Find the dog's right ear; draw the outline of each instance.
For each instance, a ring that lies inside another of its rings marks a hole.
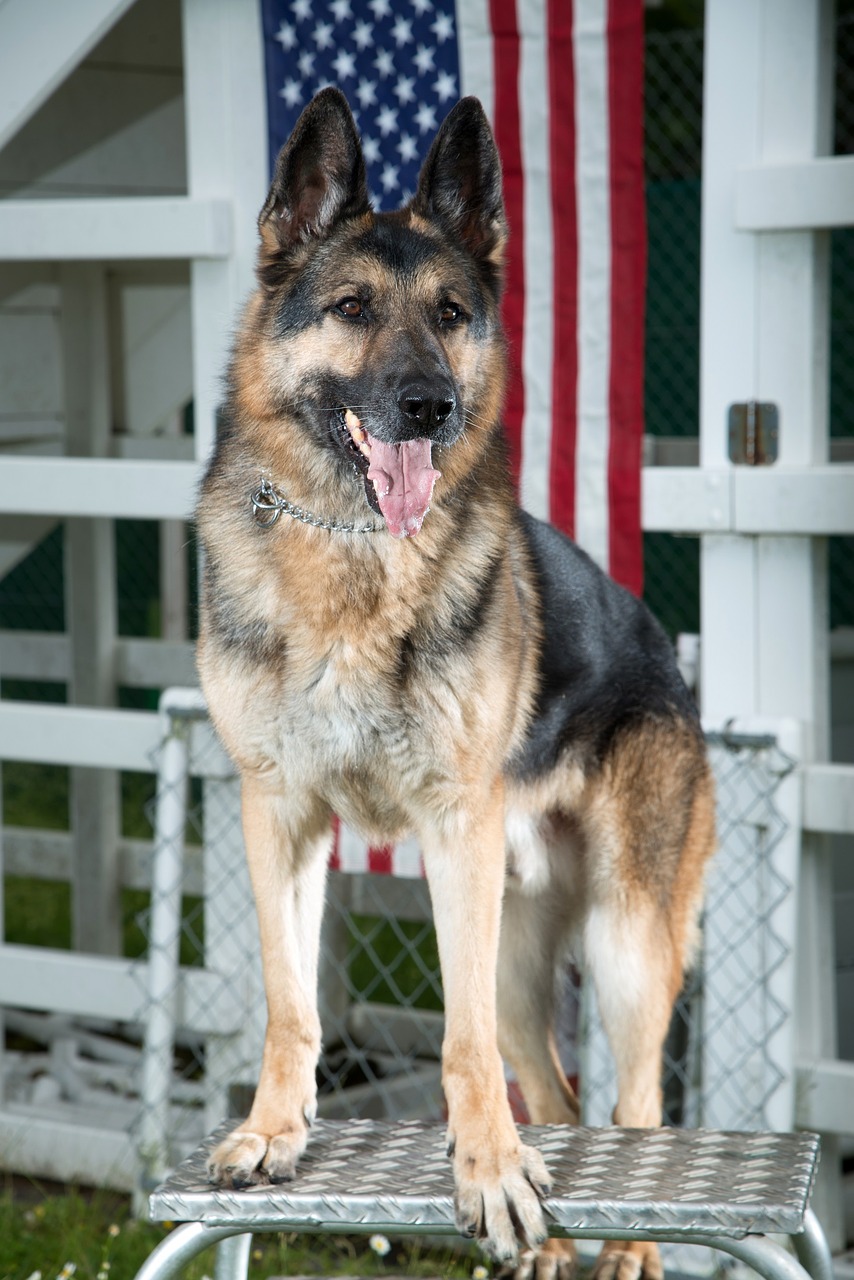
[[[262,239],[261,264],[313,238],[322,238],[340,218],[357,215],[369,209],[365,164],[354,120],[344,95],[337,89],[330,87],[318,93],[302,112],[289,139],[279,154],[271,187],[259,217],[259,227]]]
[[[476,259],[501,267],[508,232],[503,200],[501,165],[493,134],[480,102],[475,97],[465,97],[453,107],[441,125],[422,168],[417,191],[411,205],[412,211],[422,216],[435,218],[454,238],[465,244]]]

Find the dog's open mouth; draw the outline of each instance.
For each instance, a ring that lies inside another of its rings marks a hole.
[[[440,474],[432,466],[431,457],[432,441],[422,438],[391,444],[378,440],[366,430],[354,412],[348,408],[339,416],[349,437],[348,446],[365,481],[366,495],[371,506],[382,515],[391,534],[398,539],[418,534],[429,508],[435,483]]]

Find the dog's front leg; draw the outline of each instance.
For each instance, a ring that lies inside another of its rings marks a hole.
[[[303,814],[297,818],[284,805],[281,796],[255,777],[243,778],[242,811],[247,860],[257,908],[268,1015],[267,1029],[260,1077],[249,1118],[215,1149],[209,1164],[209,1175],[214,1182],[240,1186],[265,1178],[275,1182],[289,1180],[304,1149],[316,1106],[315,1070],[320,1048],[320,1024],[317,1009],[317,969],[326,869],[331,838],[328,814]]]
[[[449,1117],[448,1137],[454,1163],[457,1225],[463,1234],[480,1237],[483,1247],[499,1262],[515,1260],[520,1237],[533,1247],[547,1238],[539,1197],[549,1191],[550,1179],[540,1153],[521,1144],[509,1108],[501,1058],[497,1048],[496,973],[505,858],[503,784],[498,779],[481,802],[442,820],[441,826],[423,835],[425,865],[432,897],[445,996],[445,1035],[443,1047],[443,1081]]]

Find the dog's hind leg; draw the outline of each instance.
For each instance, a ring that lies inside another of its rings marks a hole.
[[[275,1182],[289,1180],[303,1151],[316,1108],[315,1070],[320,1048],[321,1029],[317,1010],[318,956],[326,871],[331,839],[328,814],[304,812],[298,821],[288,820],[281,796],[255,777],[244,778],[242,793],[243,827],[248,864],[257,908],[268,1015],[261,1073],[250,1115],[212,1154],[209,1164],[210,1180],[239,1187],[265,1178]]]
[[[556,967],[565,936],[565,922],[555,909],[555,894],[552,888],[533,895],[509,886],[504,897],[498,967],[498,1027],[500,1052],[513,1070],[521,1088],[532,1124],[579,1123],[578,1101],[559,1063],[553,1032]]]
[[[504,898],[498,969],[498,1025],[500,1050],[519,1082],[532,1124],[576,1124],[579,1119],[579,1104],[558,1059],[553,1030],[557,962],[565,940],[565,921],[558,909],[560,898],[552,886],[534,895],[508,885]],[[577,1268],[577,1252],[571,1240],[549,1239],[539,1249],[522,1252],[515,1280],[570,1280]]]
[[[670,940],[667,922],[643,900],[625,911],[615,903],[591,911],[585,937],[586,968],[594,983],[601,1017],[616,1063],[618,1099],[613,1115],[614,1123],[627,1127],[657,1127],[662,1119],[661,1073],[663,1044],[669,1024],[672,1006],[681,980],[681,965]],[[602,1249],[593,1275],[596,1280],[660,1280],[663,1274],[658,1246],[652,1243],[610,1241]]]
[[[602,1020],[615,1059],[618,1095],[613,1121],[624,1127],[656,1127],[662,1122],[662,1052],[673,1009],[691,953],[705,865],[715,843],[712,781],[698,744],[692,749],[672,733],[667,741],[640,738],[622,760],[618,758],[612,766],[610,803],[591,816],[590,848],[599,866],[584,932],[585,963],[594,983]],[[594,1274],[595,1280],[660,1280],[662,1270],[658,1246],[645,1242],[608,1242],[601,1252]]]

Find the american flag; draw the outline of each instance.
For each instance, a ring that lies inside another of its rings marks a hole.
[[[262,0],[271,165],[308,100],[325,85],[336,84],[346,93],[361,133],[375,208],[395,209],[413,194],[422,160],[442,119],[462,94],[479,96],[491,120],[503,162],[505,199],[511,232],[503,317],[510,344],[511,374],[504,419],[521,505],[572,535],[613,577],[639,594],[642,583],[640,475],[643,422],[643,341],[645,269],[642,108],[643,0],[296,0]],[[371,869],[419,874],[416,847],[371,852]],[[342,830],[339,845],[341,865],[347,867],[349,839]],[[353,845],[353,870],[363,856]]]

